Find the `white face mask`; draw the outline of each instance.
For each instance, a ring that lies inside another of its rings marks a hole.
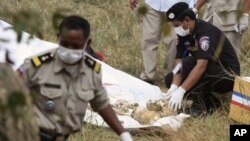
[[[184,30],[182,26],[180,26],[175,28],[174,27],[175,32],[180,36],[186,36],[190,34],[190,32],[189,28],[185,30]]]
[[[84,57],[83,56],[83,55],[85,51],[88,41],[88,39],[87,39],[84,45],[83,49],[72,49],[66,48],[62,46],[59,46],[58,50],[57,48],[57,53],[60,59],[65,63],[69,64],[73,64],[77,62]]]
[[[57,53],[60,59],[64,62],[68,64],[73,64],[80,60],[82,57],[83,59],[83,50],[81,49],[70,49],[60,46],[59,47],[57,50]]]

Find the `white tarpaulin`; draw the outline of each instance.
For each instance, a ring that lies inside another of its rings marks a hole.
[[[162,92],[159,87],[151,85],[132,76],[126,73],[116,69],[103,62],[99,61],[102,65],[103,84],[107,90],[108,94],[111,104],[114,104],[117,100],[122,99],[126,100],[130,103],[138,103],[140,106],[145,107],[148,100],[155,100],[163,98]],[[4,62],[5,56],[5,51],[8,49],[10,57],[15,63],[13,66],[14,71],[16,69],[23,63],[24,59],[33,55],[38,54],[50,49],[56,48],[58,44],[56,44],[41,40],[37,38],[29,39],[29,34],[23,33],[22,39],[20,43],[17,43],[16,37],[16,33],[12,30],[6,30],[6,28],[12,26],[7,23],[1,20],[0,19],[0,62]],[[129,116],[122,116],[118,115],[119,120],[122,121],[124,128],[138,128],[154,126],[161,126],[166,124],[169,125],[175,129],[179,128],[184,118],[189,116],[182,114],[178,114],[180,115],[162,118],[153,123],[149,125],[142,125],[131,117]],[[99,115],[88,110],[84,120],[93,124],[102,126],[106,126],[102,119]],[[1,42],[3,40],[7,40],[7,42]]]

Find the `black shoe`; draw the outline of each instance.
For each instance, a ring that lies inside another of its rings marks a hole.
[[[205,103],[208,113],[211,114],[215,112],[218,108],[223,107],[223,106],[220,100],[217,98],[212,94],[208,95],[209,94],[205,95]]]
[[[207,111],[200,108],[195,108],[189,107],[191,108],[186,108],[184,112],[184,113],[189,115],[195,118],[198,117],[203,117],[207,115]]]

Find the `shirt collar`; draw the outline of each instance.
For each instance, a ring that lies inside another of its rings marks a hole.
[[[55,56],[54,67],[54,72],[57,73],[61,72],[64,68],[63,66],[64,66],[63,62],[62,62],[59,57],[55,52]]]
[[[62,62],[56,52],[55,54],[54,69],[54,73],[59,73],[64,70],[65,66],[66,65]],[[86,68],[85,64],[84,59],[81,59],[80,73],[86,74],[85,73],[85,69],[83,68]]]
[[[87,66],[85,64],[85,57],[84,55],[82,60],[81,60],[80,73],[85,74],[86,68]]]
[[[201,29],[199,27],[200,21],[201,20],[197,19],[195,21],[195,25],[192,35],[194,35],[194,36],[200,32],[199,30]]]

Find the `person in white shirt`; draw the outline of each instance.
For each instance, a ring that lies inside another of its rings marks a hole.
[[[152,84],[155,79],[156,75],[157,53],[161,37],[163,24],[165,21],[164,19],[165,13],[170,7],[176,3],[180,2],[184,2],[189,3],[190,7],[194,7],[195,0],[145,0],[145,1],[147,8],[147,13],[143,16],[142,25],[142,36],[141,45],[143,61],[144,66],[144,70],[140,75],[140,79],[141,79],[151,84]],[[168,47],[166,56],[167,72],[167,73],[172,71],[174,63],[176,51],[176,47],[175,49],[177,37],[171,27],[171,31],[170,34],[163,39],[164,44]],[[130,0],[130,6],[133,11],[137,6],[139,0]]]

